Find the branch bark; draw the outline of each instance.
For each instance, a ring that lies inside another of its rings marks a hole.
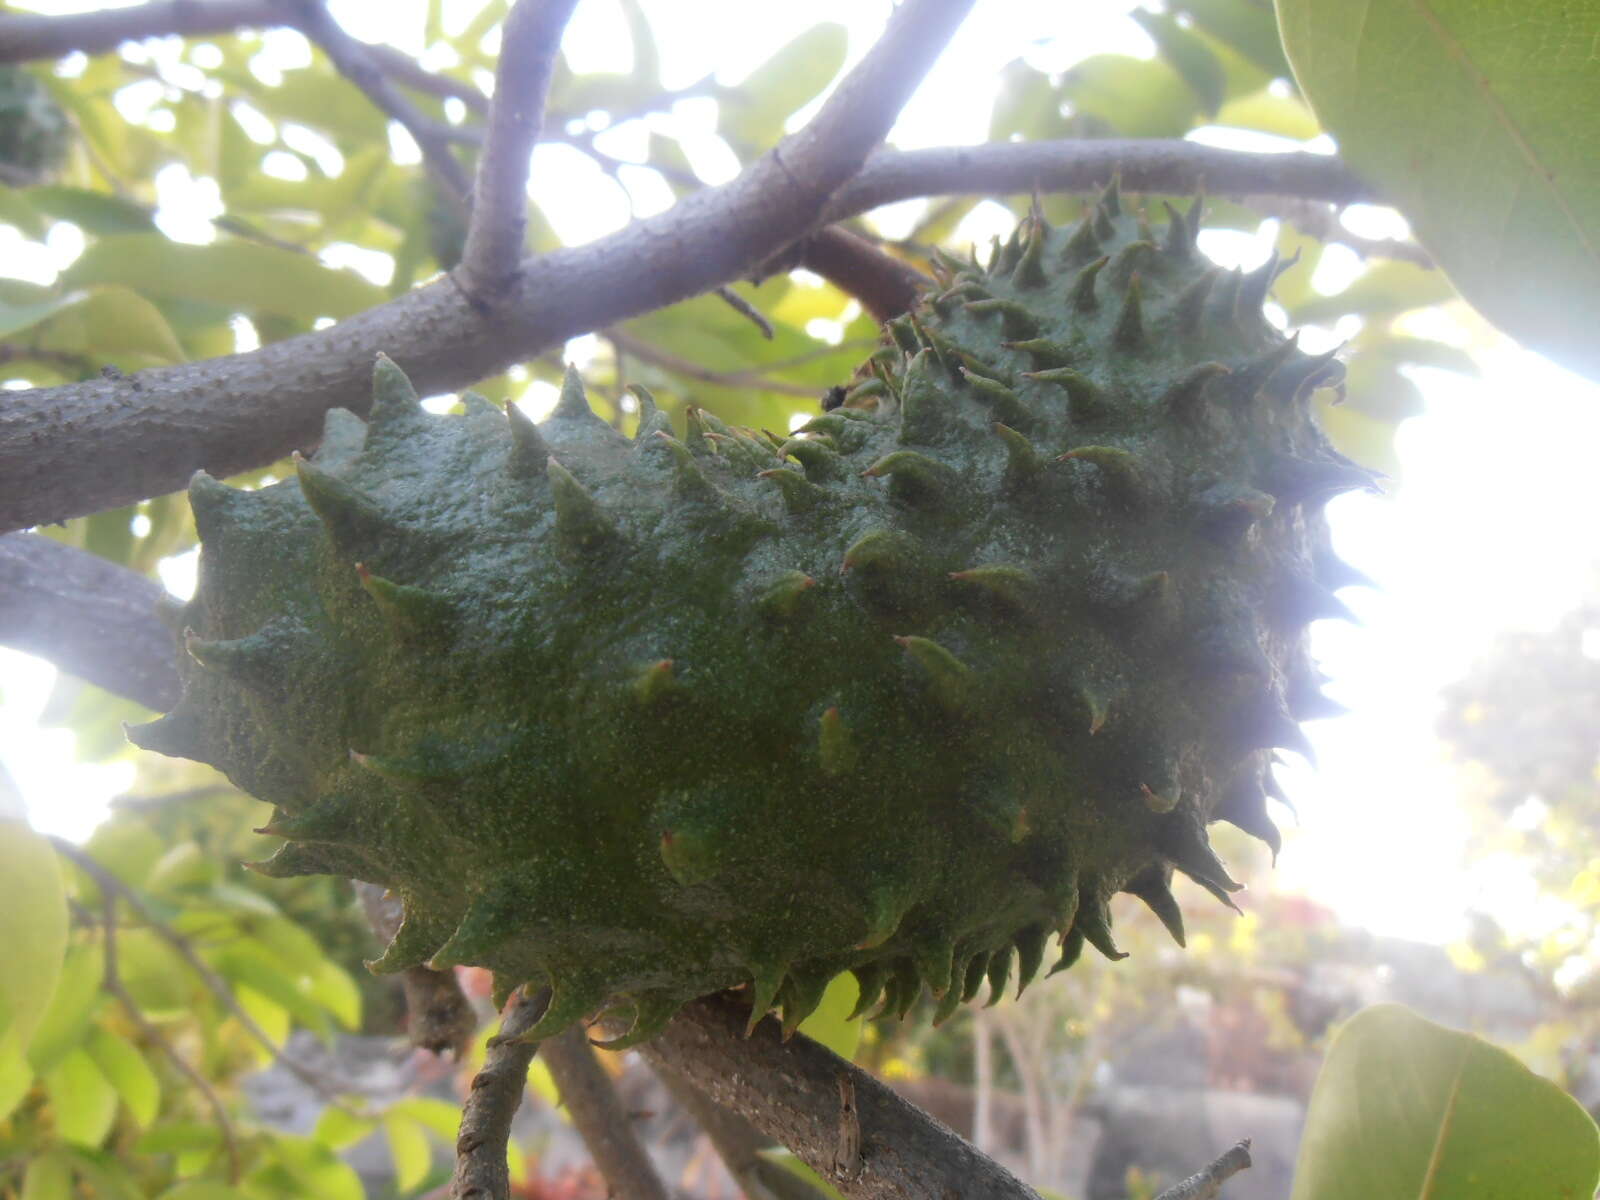
[[[747,1039],[743,1032],[748,1010],[725,998],[710,998],[692,1003],[658,1038],[639,1049],[652,1064],[675,1073],[716,1102],[746,1116],[758,1129],[785,1145],[851,1200],[898,1200],[909,1195],[937,1200],[1039,1200],[1037,1194],[973,1147],[864,1072],[802,1036],[783,1042],[777,1021],[766,1017]],[[834,1169],[841,1138],[840,1078],[852,1084],[860,1139],[860,1167],[853,1175]]]
[[[411,1045],[440,1055],[448,1051],[458,1060],[464,1052],[477,1024],[476,1017],[462,990],[453,969],[437,970],[420,965],[405,969],[401,975],[407,1020],[406,1033]],[[357,881],[354,886],[368,921],[382,947],[396,935],[402,922],[403,908],[400,899],[381,886]]]
[[[1239,1142],[1199,1172],[1159,1194],[1154,1200],[1217,1200],[1223,1183],[1236,1174],[1252,1165],[1249,1153],[1250,1139],[1246,1138]]]
[[[486,141],[478,166],[471,219],[457,274],[463,288],[475,300],[495,306],[511,292],[522,267],[526,236],[530,158],[544,122],[545,101],[559,52],[562,34],[577,0],[518,0],[505,21]]]
[[[499,1033],[490,1039],[484,1066],[472,1080],[457,1138],[457,1159],[449,1194],[450,1200],[509,1200],[510,1188],[507,1153],[512,1120],[521,1103],[526,1087],[527,1073],[540,1044],[516,1040],[537,1021],[548,1004],[548,988],[530,996],[520,987],[509,1000]]]
[[[174,639],[156,616],[157,603],[169,597],[161,585],[131,570],[37,534],[0,535],[0,643],[48,659],[67,672],[161,712],[175,705],[181,690],[174,662]]]
[[[66,15],[20,14],[0,15],[0,62],[15,62],[60,57],[75,51],[93,55],[115,50],[121,43],[168,35],[201,36],[231,33],[243,28],[289,25],[291,12],[281,0],[166,0],[133,7]]]
[[[1125,191],[1182,194],[1200,190],[1232,196],[1265,195],[1315,199],[1337,204],[1376,200],[1376,193],[1335,157],[1301,152],[1261,153],[1228,150],[1183,140],[1141,139],[1039,141],[879,153],[870,160],[859,175],[835,195],[824,212],[825,221],[838,221],[889,203],[931,195],[982,195],[1042,192],[1086,192],[1100,189],[1117,173]]]
[[[569,1114],[613,1196],[621,1200],[669,1200],[668,1193],[646,1151],[640,1143],[612,1082],[599,1062],[582,1026],[576,1026],[541,1043],[543,1057]]]
[[[8,393],[0,426],[0,532],[58,520],[177,490],[198,467],[220,476],[264,464],[316,442],[323,412],[340,404],[365,412],[372,359],[379,350],[392,354],[424,393],[452,389],[505,368],[565,339],[706,291],[741,275],[814,227],[828,199],[855,174],[967,11],[972,0],[907,0],[895,12],[884,35],[809,123],[727,184],[692,195],[669,211],[588,245],[556,252],[525,265],[514,292],[488,317],[480,316],[453,282],[437,282],[326,329],[238,355],[140,373],[136,389],[129,380],[106,380]]]

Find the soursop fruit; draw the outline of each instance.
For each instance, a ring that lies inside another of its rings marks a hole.
[[[333,409],[320,447],[292,479],[250,492],[197,475],[190,493],[203,548],[197,596],[186,608],[185,697],[173,713],[133,733],[141,746],[210,763],[277,810],[264,831],[287,841],[260,869],[273,877],[332,872],[392,888],[407,915],[374,970],[467,963],[491,967],[502,990],[530,981],[553,989],[537,1038],[601,1011],[634,1014],[623,1043],[651,1036],[691,997],[745,985],[755,1019],[776,1004],[792,1030],[841,970],[859,977],[862,1004],[902,1014],[928,988],[944,1017],[988,983],[993,997],[1036,976],[1055,937],[1054,970],[1073,964],[1086,943],[1113,959],[1112,897],[1131,892],[1184,940],[1170,877],[1180,871],[1226,903],[1238,887],[1207,842],[1207,823],[1224,819],[1277,846],[1265,805],[1273,747],[1305,748],[1297,721],[1325,711],[1305,637],[1308,621],[1342,611],[1333,591],[1350,579],[1329,548],[1322,503],[1370,477],[1332,452],[1311,419],[1309,393],[1341,372],[1332,356],[1308,357],[1260,315],[1277,260],[1250,274],[1216,268],[1196,250],[1199,203],[1157,235],[1110,190],[1078,228],[1056,231],[1036,214],[985,265],[942,259],[939,289],[891,326],[842,404],[787,438],[727,424],[692,406],[678,431],[642,389],[634,438],[596,417],[571,371],[552,416],[540,425],[469,395],[462,416],[425,412],[400,369],[380,357],[369,417]]]

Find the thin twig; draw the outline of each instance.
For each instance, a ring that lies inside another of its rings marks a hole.
[[[139,919],[178,954],[249,1036],[265,1048],[274,1060],[326,1099],[335,1100],[340,1092],[351,1090],[292,1057],[269,1036],[241,1006],[226,982],[201,958],[188,938],[154,916],[133,890],[76,845],[57,836],[49,839],[60,855],[76,865],[92,878],[103,894],[114,893],[123,899]]]
[[[118,894],[114,889],[101,887],[104,932],[102,988],[119,1002],[131,1023],[136,1027],[145,1041],[159,1048],[174,1066],[202,1096],[211,1110],[228,1160],[228,1183],[239,1183],[242,1167],[237,1137],[231,1119],[216,1092],[202,1074],[179,1053],[147,1018],[121,980],[118,960],[116,907]]]
[[[604,338],[640,359],[689,378],[725,387],[752,388],[786,395],[818,398],[818,389],[771,378],[754,371],[719,372],[660,348],[619,328],[611,328],[602,332]]]
[[[464,210],[470,186],[467,174],[442,132],[446,128],[426,117],[392,85],[382,65],[372,57],[369,46],[346,33],[333,18],[321,0],[292,0],[299,15],[294,23],[307,38],[322,48],[338,71],[364,93],[375,106],[406,129],[420,149],[426,166],[441,182],[447,194]]]
[[[384,73],[403,86],[435,97],[457,99],[471,111],[481,115],[489,112],[489,100],[476,85],[428,71],[419,65],[415,59],[394,47],[379,43],[368,44],[368,54]]]
[[[576,1026],[543,1042],[542,1055],[570,1116],[613,1196],[629,1200],[667,1200],[669,1195],[649,1157],[634,1132],[629,1116],[581,1026]]]
[[[1252,1165],[1249,1153],[1250,1139],[1246,1138],[1239,1142],[1199,1172],[1160,1193],[1154,1200],[1217,1200],[1223,1182]]]
[[[512,1121],[524,1095],[528,1070],[541,1043],[517,1040],[543,1015],[550,994],[547,988],[531,995],[521,987],[509,999],[499,1033],[490,1039],[484,1066],[472,1079],[456,1142],[457,1157],[449,1195],[451,1200],[508,1200],[510,1190],[507,1151]]]
[[[825,228],[798,242],[761,269],[768,273],[800,267],[810,270],[858,301],[875,320],[882,323],[909,311],[919,295],[928,289],[933,281],[913,267],[880,250],[866,239],[836,225]]]
[[[773,327],[768,319],[751,303],[728,286],[724,285],[712,290],[714,294],[737,312],[751,321],[760,331],[766,340],[772,340],[775,336]]]
[[[486,141],[478,166],[472,216],[457,274],[465,291],[479,303],[496,304],[510,292],[520,273],[525,247],[528,201],[527,188],[532,150],[543,126],[545,100],[560,50],[561,36],[577,0],[518,0],[503,24],[502,44]]]

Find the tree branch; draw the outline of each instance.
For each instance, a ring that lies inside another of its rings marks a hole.
[[[529,161],[544,122],[545,100],[559,53],[562,34],[577,0],[518,0],[505,21],[486,141],[478,166],[472,216],[457,276],[470,297],[494,306],[510,293],[522,267],[527,222]]]
[[[585,1030],[579,1025],[542,1042],[542,1055],[574,1124],[609,1187],[610,1194],[628,1200],[668,1200],[669,1195],[638,1138],[613,1085],[591,1047]]]
[[[513,294],[486,323],[451,281],[434,283],[321,331],[271,344],[249,353],[140,373],[137,391],[126,381],[96,380],[49,389],[9,392],[0,413],[0,531],[58,520],[176,490],[200,467],[222,476],[264,464],[317,441],[323,412],[337,404],[365,412],[374,354],[390,352],[425,394],[468,384],[568,338],[700,293],[741,275],[814,227],[829,198],[856,173],[967,11],[972,0],[904,0],[878,43],[841,83],[811,122],[726,184],[689,196],[671,210],[587,245],[561,250],[526,264]]]
[[[1268,195],[1317,199],[1336,204],[1376,200],[1376,193],[1334,157],[1301,152],[1261,153],[1228,150],[1183,140],[1142,139],[1097,139],[1004,143],[876,154],[853,181],[836,194],[824,212],[825,221],[838,221],[882,205],[930,195],[984,195],[1041,192],[1085,192],[1100,189],[1117,173],[1125,191],[1182,194],[1199,190],[1231,196]]]
[[[830,226],[800,241],[761,269],[766,274],[801,267],[811,270],[857,300],[876,321],[882,323],[910,311],[918,295],[932,285],[933,280],[911,266],[880,250],[867,240],[838,226]]]
[[[1222,1184],[1234,1175],[1252,1165],[1249,1153],[1250,1139],[1246,1138],[1239,1142],[1199,1172],[1159,1194],[1154,1200],[1217,1200]]]
[[[66,15],[0,14],[0,63],[60,57],[75,51],[93,55],[115,50],[121,43],[168,35],[201,36],[231,33],[241,28],[279,26],[291,23],[291,11],[279,0],[168,0],[133,7]]]
[[[749,1118],[758,1129],[780,1141],[851,1200],[896,1200],[908,1196],[955,1200],[1039,1200],[1036,1193],[978,1151],[866,1073],[802,1036],[784,1043],[778,1023],[768,1016],[747,1039],[743,1032],[748,1010],[726,998],[713,997],[690,1004],[659,1037],[639,1048],[649,1062],[676,1073],[716,1102]],[[859,1170],[853,1175],[834,1169],[841,1131],[840,1077],[853,1087],[860,1141]]]
[[[726,387],[750,387],[779,394],[819,399],[817,389],[770,378],[754,371],[720,372],[660,348],[618,327],[603,330],[602,336],[619,348],[644,361],[689,378]]]
[[[500,1032],[490,1039],[484,1066],[472,1079],[456,1142],[457,1159],[450,1189],[450,1200],[508,1200],[510,1192],[507,1152],[512,1120],[521,1103],[526,1086],[527,1073],[540,1044],[516,1040],[538,1020],[548,1003],[548,988],[530,996],[523,987],[513,994],[503,1016]]]
[[[470,187],[467,174],[452,150],[449,138],[394,87],[366,44],[345,33],[326,8],[324,0],[293,0],[299,18],[292,23],[325,52],[339,73],[360,89],[377,108],[404,127],[420,148],[426,167],[437,177],[456,204],[465,208]]]
[[[44,657],[67,672],[156,710],[165,711],[175,705],[181,690],[174,662],[174,639],[156,616],[157,603],[169,597],[161,585],[131,570],[37,534],[0,535],[0,644]]]

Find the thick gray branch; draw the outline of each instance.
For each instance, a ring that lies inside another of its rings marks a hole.
[[[0,643],[50,660],[65,671],[162,712],[178,701],[180,686],[174,662],[174,638],[156,617],[156,604],[167,594],[158,583],[88,552],[68,547],[39,534],[0,535]]]
[[[487,136],[476,177],[472,216],[457,275],[466,291],[481,302],[495,304],[512,289],[524,255],[528,205],[527,184],[532,151],[544,122],[544,107],[564,31],[577,0],[518,0],[505,22]]]
[[[133,7],[66,15],[0,14],[0,63],[60,57],[75,51],[93,55],[114,50],[120,43],[167,35],[200,36],[231,33],[243,28],[290,24],[290,10],[279,0],[167,0]]]
[[[569,1115],[614,1196],[621,1200],[668,1200],[668,1193],[633,1128],[632,1123],[610,1079],[599,1062],[583,1027],[578,1025],[541,1043],[541,1052]]]
[[[439,281],[324,330],[237,355],[140,373],[136,381],[100,379],[56,388],[7,393],[0,420],[0,531],[63,519],[177,490],[198,467],[220,476],[267,463],[316,441],[325,410],[339,405],[365,411],[372,360],[379,350],[390,354],[426,393],[451,389],[491,374],[565,339],[706,291],[741,275],[814,227],[827,200],[856,173],[969,8],[971,0],[907,0],[895,12],[885,35],[807,125],[728,184],[689,196],[672,209],[586,246],[562,250],[526,264],[513,294],[487,318],[480,316],[452,280]]]
[[[1301,152],[1265,154],[1228,150],[1180,140],[1105,140],[1002,143],[900,152],[886,151],[873,156],[855,179],[836,194],[825,212],[826,221],[840,220],[889,203],[929,195],[981,195],[1092,190],[1103,186],[1118,172],[1125,191],[1183,194],[1199,190],[1231,196],[1262,195],[1308,198],[1339,204],[1375,200],[1376,194],[1335,157]]]
[[[640,1048],[650,1062],[676,1073],[717,1102],[747,1117],[760,1131],[780,1141],[851,1200],[899,1200],[911,1196],[945,1200],[1039,1200],[1037,1194],[977,1150],[866,1073],[802,1036],[783,1043],[778,1023],[768,1016],[747,1039],[743,1032],[748,1010],[724,998],[711,998],[690,1004],[662,1035]],[[840,1078],[852,1084],[861,1156],[853,1174],[837,1171],[834,1165],[842,1142]]]

